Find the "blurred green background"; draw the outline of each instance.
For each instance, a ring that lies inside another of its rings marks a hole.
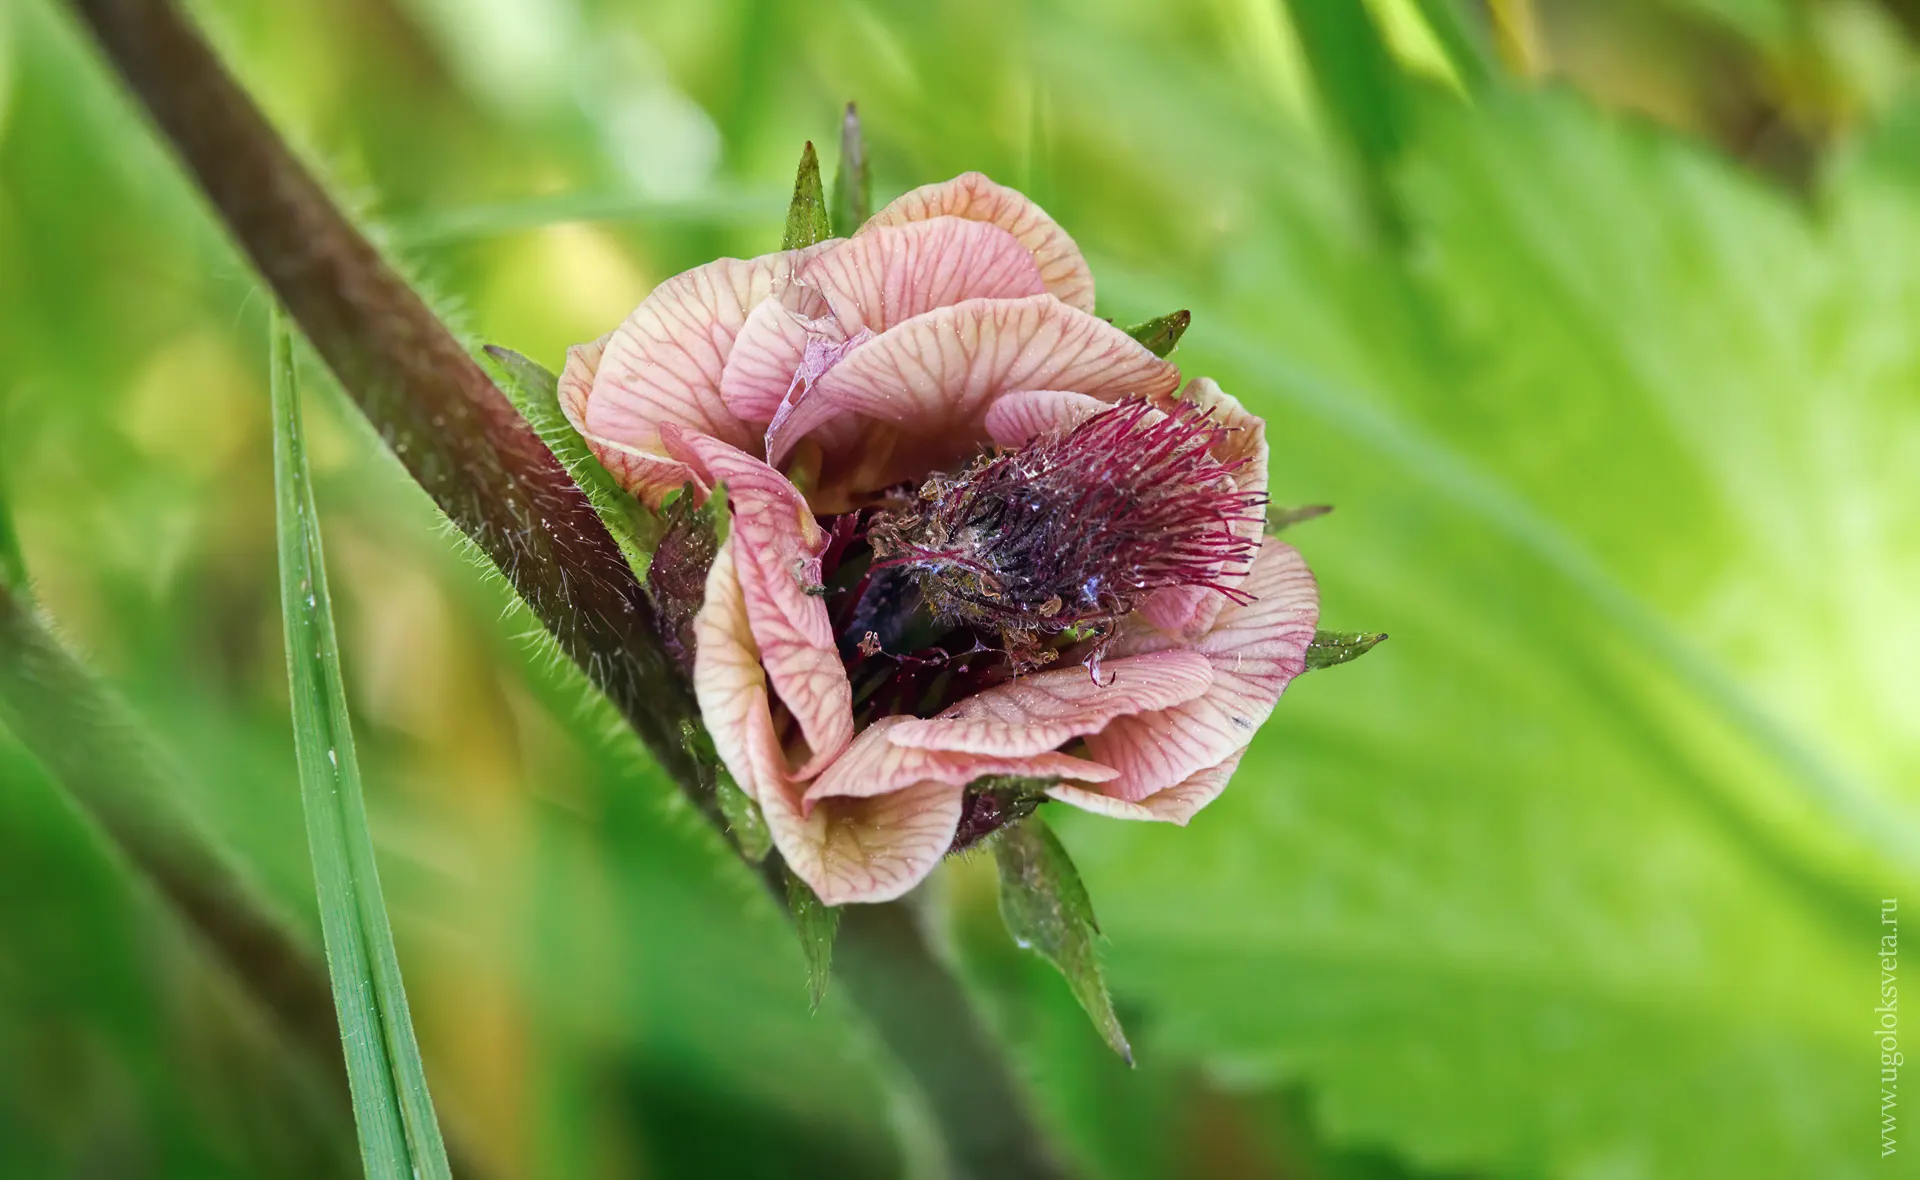
[[[1175,359],[1268,417],[1277,501],[1339,506],[1294,535],[1320,576],[1326,625],[1392,633],[1366,661],[1295,685],[1225,796],[1185,831],[1060,816],[1104,924],[1110,980],[1142,1065],[1114,1062],[1049,967],[1012,949],[998,925],[990,861],[949,863],[928,887],[931,915],[1004,1036],[1048,1131],[1089,1177],[1818,1180],[1920,1172],[1920,1088],[1913,1146],[1882,1160],[1875,1018],[1881,898],[1920,905],[1920,105],[1914,86],[1916,9],[1866,0],[1543,1],[1151,0],[203,0],[190,7],[269,113],[468,332],[558,366],[565,346],[602,334],[662,278],[712,257],[774,248],[800,141],[831,142],[843,100],[862,104],[880,198],[972,168],[1027,189],[1093,259],[1103,313],[1126,323],[1189,306],[1195,321]],[[497,1177],[929,1176],[925,1126],[842,995],[809,1015],[801,955],[775,906],[567,673],[337,396],[313,397],[313,445],[348,681],[394,927],[442,1123]],[[185,803],[299,923],[315,928],[277,614],[263,293],[63,9],[45,0],[0,6],[0,480],[42,608],[168,750]],[[352,1134],[307,1063],[22,745],[0,729],[0,1177],[353,1175]]]

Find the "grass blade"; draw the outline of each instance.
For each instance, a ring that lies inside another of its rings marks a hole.
[[[302,431],[300,404],[288,332],[276,315],[271,344],[277,530],[296,752],[323,933],[366,1172],[370,1178],[449,1180],[450,1171],[414,1035],[375,864],[346,703]]]

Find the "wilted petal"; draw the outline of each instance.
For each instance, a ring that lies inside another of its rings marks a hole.
[[[956,217],[938,218],[870,229],[831,250],[810,258],[799,274],[799,281],[821,292],[845,336],[864,329],[876,334],[927,311],[976,298],[1021,298],[1047,291],[1031,254],[1012,234],[993,224]]]
[[[1023,446],[1041,435],[1065,433],[1096,414],[1110,408],[1108,403],[1084,394],[1055,390],[1024,390],[1010,393],[998,399],[989,407],[984,420],[985,431],[996,445],[1011,448]]]
[[[807,591],[820,584],[820,554],[828,541],[800,494],[786,478],[763,463],[715,439],[668,424],[663,428],[668,448],[712,484],[725,483],[733,517],[729,541],[752,635],[775,692],[799,724],[811,755],[794,773],[795,779],[809,779],[845,748],[853,733],[850,684],[836,646],[824,599]]]
[[[804,815],[786,794],[761,803],[773,841],[790,868],[828,905],[881,902],[899,897],[923,880],[943,857],[953,841],[962,812],[965,787],[929,781],[870,798],[825,798]]]
[[[1199,698],[1213,682],[1212,668],[1206,657],[1194,652],[1169,651],[1103,663],[1098,683],[1082,665],[1015,679],[960,702],[934,719],[901,721],[888,731],[888,738],[896,746],[1012,756],[1034,755],[1052,750],[1075,737],[1097,732],[1119,716],[1168,708]]]
[[[1131,394],[1163,397],[1178,387],[1179,371],[1109,324],[1044,295],[1012,300],[971,300],[914,317],[862,345],[826,375],[769,438],[770,460],[778,464],[794,443],[822,424],[855,413],[944,450],[947,459],[963,454],[984,436],[984,416],[991,403],[1006,393],[1025,390],[1067,390],[1111,402]]]
[[[1086,741],[1093,758],[1120,771],[1120,777],[1102,787],[1105,795],[1137,802],[1220,762],[1243,748],[1270,714],[1289,681],[1301,672],[1318,616],[1317,588],[1299,553],[1276,539],[1268,539],[1241,588],[1256,599],[1245,606],[1230,605],[1220,613],[1211,631],[1192,646],[1211,663],[1215,679],[1205,694],[1191,702],[1159,711],[1121,717]],[[1135,638],[1123,649],[1162,648],[1172,641],[1160,636]]]
[[[1016,755],[1002,753],[914,749],[892,743],[891,734],[901,725],[912,722],[912,718],[890,717],[874,722],[806,792],[807,804],[830,797],[868,797],[898,790],[913,784],[932,781],[961,786],[983,775],[1002,774],[1060,778],[1085,782],[1102,782],[1115,778],[1115,772],[1103,765],[1051,752]]]
[[[670,423],[744,448],[753,445],[755,432],[728,409],[719,391],[725,363],[750,311],[789,279],[794,267],[810,254],[830,245],[825,242],[806,251],[788,251],[748,260],[720,259],[676,276],[657,287],[607,340],[591,388],[579,410],[576,424],[596,449],[605,441],[643,455],[659,454],[661,424]],[[629,485],[632,490],[656,504],[669,488]]]
[[[968,172],[949,181],[926,185],[902,195],[874,215],[854,237],[858,238],[883,227],[948,216],[990,223],[1010,233],[1031,253],[1047,291],[1056,298],[1089,314],[1095,307],[1093,274],[1072,238],[1039,206],[1017,191],[997,184],[979,172]]]
[[[1176,785],[1158,792],[1137,803],[1118,799],[1082,788],[1065,785],[1050,788],[1048,794],[1055,799],[1094,813],[1121,819],[1166,822],[1184,826],[1193,816],[1221,793],[1240,764],[1245,750],[1231,755],[1219,765],[1198,772]]]

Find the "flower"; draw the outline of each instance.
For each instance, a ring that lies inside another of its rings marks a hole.
[[[1318,616],[1317,588],[1296,550],[1262,534],[1268,459],[1263,423],[1204,377],[1180,387],[1179,370],[1094,314],[1094,279],[1073,240],[1031,200],[976,173],[904,194],[848,238],[746,260],[720,259],[663,282],[613,333],[570,351],[559,392],[568,417],[621,484],[655,508],[683,486],[699,497],[724,484],[732,517],[693,620],[692,674],[702,716],[731,775],[759,805],[786,863],[829,904],[893,899],[919,882],[956,843],[976,839],[1010,814],[1008,793],[980,783],[1041,782],[1050,798],[1113,817],[1183,823],[1219,794],[1305,656]]]

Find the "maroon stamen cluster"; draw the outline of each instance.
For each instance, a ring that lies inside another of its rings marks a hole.
[[[1236,532],[1236,526],[1260,522],[1264,495],[1238,490],[1233,478],[1243,461],[1221,462],[1213,451],[1230,431],[1198,407],[1183,403],[1160,411],[1140,399],[1094,415],[1074,429],[983,458],[958,475],[936,475],[923,486],[912,506],[876,516],[868,532],[880,568],[909,569],[936,618],[999,636],[1018,669],[1036,667],[1056,658],[1050,640],[1070,631],[1092,640],[1095,659],[1119,622],[1155,590],[1180,586],[1210,587],[1242,602],[1246,597],[1223,580],[1249,566],[1258,549],[1258,530]]]

